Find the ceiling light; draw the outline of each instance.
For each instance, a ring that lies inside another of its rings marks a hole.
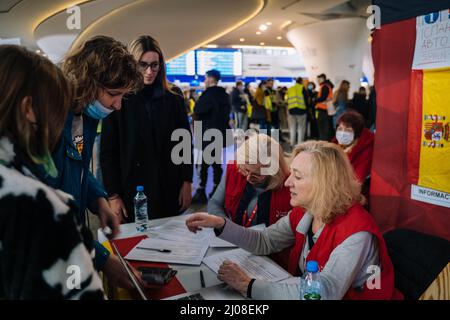
[[[245,40],[245,38],[240,38],[240,42],[244,42]]]
[[[261,35],[261,33],[262,32],[258,31],[257,30],[256,35]]]
[[[259,26],[259,30],[264,31],[266,31],[268,28],[268,26],[264,24],[263,24]]]
[[[212,44],[210,44],[205,47],[209,48],[218,48],[218,45]]]
[[[260,45],[263,46],[266,44],[264,42],[260,42]]]
[[[283,29],[290,25],[291,23],[292,25],[292,21],[290,20],[289,20],[285,22],[281,25],[281,29]]]
[[[268,26],[272,25],[272,22],[267,22],[266,25]]]
[[[281,40],[282,38],[283,37],[279,36],[278,35],[277,40]]]

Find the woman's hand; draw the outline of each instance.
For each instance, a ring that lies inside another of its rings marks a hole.
[[[119,218],[116,216],[108,203],[105,198],[98,198],[96,208],[99,217],[102,229],[109,227],[112,233],[108,234],[104,234],[110,239],[114,238],[120,233],[119,226]]]
[[[121,222],[121,223],[125,222],[128,217],[128,213],[122,200],[118,195],[111,197],[108,199],[110,207],[114,214],[120,218]]]
[[[181,212],[186,211],[184,210],[188,209],[191,204],[192,196],[192,184],[189,182],[185,181],[182,186],[180,190],[179,197],[179,205],[181,206],[180,211]]]
[[[220,267],[218,273],[218,279],[226,283],[238,291],[245,296],[247,295],[247,289],[251,279],[237,264],[230,261],[226,259]]]
[[[186,225],[189,230],[194,233],[195,233],[200,230],[204,227],[216,228],[218,229],[223,227],[225,223],[225,219],[224,218],[213,215],[204,212],[200,212],[192,215],[186,220]]]

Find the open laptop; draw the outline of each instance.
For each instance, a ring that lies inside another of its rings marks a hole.
[[[162,300],[244,300],[248,299],[232,288],[225,284],[220,284],[215,286],[200,289],[196,291],[189,292],[181,294],[164,299]]]
[[[137,279],[135,275],[131,270],[128,264],[122,256],[116,246],[112,241],[111,245],[122,265],[125,269],[127,272],[129,277],[142,300],[150,300],[145,293],[144,289],[141,285],[139,280]]]

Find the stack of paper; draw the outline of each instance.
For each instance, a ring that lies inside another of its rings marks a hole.
[[[129,260],[161,262],[176,264],[199,265],[201,264],[208,248],[208,244],[190,243],[177,241],[147,238],[142,240],[138,245],[129,252],[125,259]]]
[[[219,268],[226,259],[237,264],[251,277],[256,279],[276,282],[292,277],[289,273],[266,257],[253,255],[253,254],[242,249],[236,249],[206,257],[203,261],[210,269],[217,273],[218,273]]]

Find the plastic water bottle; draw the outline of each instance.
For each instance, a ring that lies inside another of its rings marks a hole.
[[[147,208],[147,198],[145,194],[144,193],[144,187],[142,186],[137,186],[136,191],[137,189],[137,193],[134,199],[135,221],[137,230],[140,231],[145,231],[147,228],[148,219]]]
[[[319,267],[317,261],[308,261],[306,267],[306,272],[303,285],[303,289],[301,291],[301,296],[302,300],[321,300],[322,296],[320,278]]]

